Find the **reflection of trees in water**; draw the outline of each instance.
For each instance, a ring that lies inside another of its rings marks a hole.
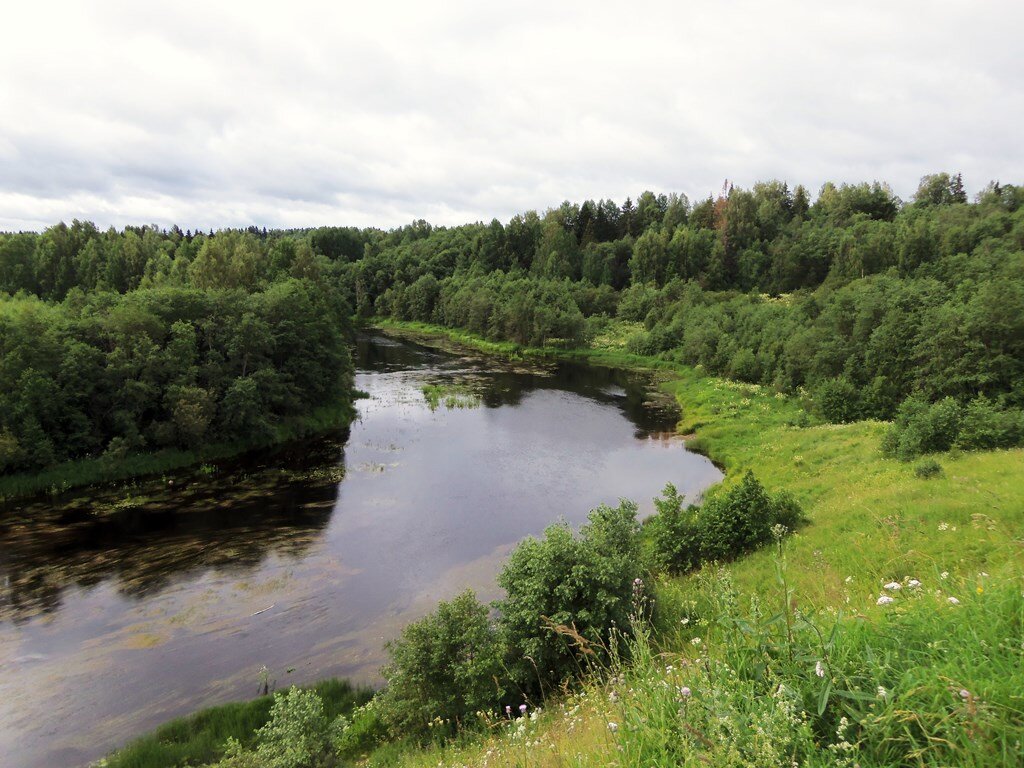
[[[497,358],[456,355],[410,342],[375,334],[360,336],[357,342],[357,369],[364,371],[388,372],[431,369],[423,379],[434,384],[454,380],[480,394],[482,404],[488,408],[520,405],[525,396],[535,390],[553,390],[568,391],[600,402],[616,405],[637,428],[636,436],[639,440],[672,429],[679,417],[678,407],[673,398],[660,394],[653,377],[635,372],[585,363],[536,361],[515,363]]]
[[[271,554],[300,558],[319,537],[329,521],[337,495],[337,483],[326,480],[298,482],[286,473],[277,472],[241,479],[235,474],[182,488],[162,488],[162,493],[139,503],[99,513],[95,502],[70,503],[59,511],[36,515],[6,524],[0,535],[0,620],[25,621],[37,614],[57,611],[66,589],[73,587],[90,587],[113,578],[120,594],[137,599],[159,592],[173,582],[208,571],[244,573],[255,568]]]

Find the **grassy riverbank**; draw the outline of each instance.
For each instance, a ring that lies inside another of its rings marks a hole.
[[[469,349],[510,359],[570,359],[651,371],[682,408],[680,427],[690,443],[725,468],[727,485],[749,468],[770,488],[788,490],[800,501],[810,523],[777,548],[757,552],[727,565],[682,577],[659,576],[646,587],[657,605],[652,626],[642,627],[618,662],[593,674],[581,689],[546,702],[529,702],[529,716],[511,719],[487,715],[453,742],[422,747],[395,742],[368,749],[359,762],[371,766],[558,766],[750,766],[801,765],[888,768],[892,766],[1017,766],[1024,741],[1024,494],[1024,450],[936,454],[940,471],[923,477],[912,464],[884,457],[879,446],[886,424],[868,421],[845,425],[818,424],[800,400],[759,387],[722,380],[668,361],[626,354],[623,342],[634,327],[614,324],[587,349],[525,348],[435,326],[381,320],[377,326],[390,334],[457,351]]]
[[[355,412],[351,403],[347,401],[336,405],[319,407],[306,416],[287,419],[276,425],[266,439],[212,444],[191,450],[168,450],[124,456],[119,458],[101,457],[62,463],[37,473],[0,476],[0,503],[41,494],[55,495],[72,489],[153,476],[180,470],[207,462],[220,461],[301,438],[345,427],[351,422]]]
[[[849,594],[859,608],[874,602],[880,584],[895,576],[948,573],[966,576],[982,571],[1020,578],[1024,524],[1024,449],[965,453],[951,452],[935,456],[943,471],[937,476],[923,479],[915,473],[916,465],[883,456],[879,446],[886,424],[874,420],[842,425],[817,424],[797,400],[762,387],[710,377],[695,369],[625,352],[623,340],[629,328],[613,328],[585,349],[531,348],[481,339],[465,332],[430,325],[382,320],[377,325],[386,332],[432,344],[453,344],[514,359],[536,357],[586,360],[592,363],[656,371],[663,387],[677,398],[682,412],[679,433],[690,435],[689,446],[707,455],[727,471],[727,482],[749,468],[769,487],[787,489],[801,502],[811,521],[790,543],[796,588],[803,599],[822,605],[835,604]],[[739,588],[752,592],[775,578],[770,552],[752,554],[730,567]]]
[[[922,477],[914,465],[884,457],[879,448],[886,424],[870,421],[844,425],[817,424],[798,400],[763,388],[710,377],[698,370],[624,352],[624,340],[634,328],[618,323],[585,350],[523,348],[433,326],[383,321],[386,331],[430,344],[458,345],[515,359],[537,356],[652,370],[682,407],[681,434],[727,470],[726,484],[749,468],[770,487],[787,489],[800,500],[811,522],[786,542],[785,552],[760,551],[738,560],[719,573],[660,578],[653,588],[659,607],[656,633],[632,647],[633,663],[597,676],[581,691],[533,718],[495,727],[453,745],[417,750],[370,764],[412,766],[772,765],[789,764],[786,753],[821,753],[807,765],[1017,766],[1024,736],[1024,495],[1024,450],[936,454],[940,472]],[[772,690],[790,692],[791,705],[750,683],[741,683],[758,658],[777,658],[769,666]],[[793,714],[798,703],[819,715],[811,723]],[[740,753],[761,755],[761,761],[746,763]]]
[[[209,708],[169,722],[143,737],[134,741],[118,752],[100,763],[105,768],[167,768],[171,766],[199,765],[219,759],[224,751],[224,744],[230,738],[237,740],[245,747],[253,742],[255,732],[268,721],[273,700],[268,694],[246,702],[236,702]],[[354,708],[367,702],[373,693],[371,689],[353,687],[345,681],[326,680],[311,687],[323,699],[325,715],[331,718],[349,714]]]

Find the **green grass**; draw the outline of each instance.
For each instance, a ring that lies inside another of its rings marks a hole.
[[[254,732],[268,720],[272,700],[272,696],[264,696],[245,702],[231,703],[202,710],[186,717],[171,721],[145,736],[134,741],[106,759],[105,768],[177,768],[181,766],[195,766],[214,761],[222,756],[225,743],[230,736],[247,746],[252,745]],[[373,690],[353,687],[348,682],[337,680],[326,680],[311,687],[323,698],[325,714],[332,719],[340,714],[347,714],[372,696]]]
[[[0,503],[43,493],[54,495],[76,488],[112,483],[127,479],[157,475],[212,461],[224,460],[252,451],[345,426],[351,422],[355,411],[348,401],[334,405],[322,407],[305,416],[288,419],[275,426],[272,435],[267,440],[209,444],[195,450],[166,450],[150,453],[137,454],[115,459],[100,457],[67,462],[50,467],[40,472],[0,476]]]
[[[882,456],[880,442],[887,424],[869,421],[843,425],[816,424],[797,397],[786,396],[763,387],[715,378],[695,369],[660,359],[630,355],[618,341],[630,332],[611,326],[602,337],[613,340],[604,346],[571,350],[523,348],[510,343],[482,340],[467,333],[424,324],[381,320],[378,327],[430,343],[440,340],[518,359],[534,356],[584,360],[603,365],[656,371],[665,389],[677,398],[682,412],[679,433],[689,435],[688,446],[703,453],[727,471],[726,484],[750,468],[769,490],[785,489],[797,496],[811,520],[791,541],[791,562],[801,564],[793,576],[800,599],[816,605],[835,605],[849,594],[857,607],[871,608],[881,584],[893,579],[935,577],[943,571],[965,577],[983,571],[1019,578],[1024,552],[1024,449],[941,455],[942,475],[922,479],[915,474],[915,465]],[[754,591],[774,577],[771,553],[760,551],[730,566],[741,590]]]

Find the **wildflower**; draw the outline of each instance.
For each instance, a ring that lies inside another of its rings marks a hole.
[[[881,595],[876,601],[876,605],[886,605],[894,602],[894,598],[886,595]]]
[[[982,594],[984,590],[982,586],[978,585],[976,588],[976,592],[979,596],[980,595]]]
[[[687,686],[681,686],[678,691],[681,698],[689,698],[692,694],[691,689]]]
[[[816,662],[814,671],[816,675],[820,678],[825,678],[825,670],[823,665],[820,660]]]
[[[702,642],[701,638],[699,636],[697,637],[692,638],[691,643],[691,644],[695,646],[699,646]]]
[[[908,583],[908,587],[913,588],[917,588],[921,586],[921,582],[919,580],[915,579],[910,579]]]
[[[506,716],[511,717],[511,707],[510,705],[506,705],[505,710]]]
[[[938,529],[941,531],[945,531],[949,529],[949,527],[948,523],[944,522],[943,522],[939,524]]]
[[[634,587],[642,587],[643,585],[643,580],[640,578],[636,578],[633,583]]]
[[[945,580],[949,577],[949,572],[947,571],[943,571],[940,575],[941,579]]]
[[[882,686],[878,686],[877,690],[877,694],[879,698],[886,699],[887,697],[887,690]]]
[[[844,581],[847,585],[848,584],[852,583],[853,579],[853,577],[851,576],[847,576]]]
[[[525,714],[527,710],[527,706],[526,704],[522,704],[519,706],[519,710],[521,715],[525,715]]]
[[[903,586],[898,582],[892,581],[885,584],[884,587],[887,590],[892,591],[896,591],[900,590]]]
[[[971,695],[969,691],[965,689],[961,689],[959,692],[959,696],[963,699],[969,699]]]
[[[951,596],[947,598],[950,604],[956,605],[960,605],[960,601],[955,597]]]
[[[608,724],[608,728],[611,733],[616,733],[618,729],[618,724],[614,722],[609,722]]]
[[[686,625],[690,622],[690,618],[688,617],[683,617],[680,621],[681,625]]]

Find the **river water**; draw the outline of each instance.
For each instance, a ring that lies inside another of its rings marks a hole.
[[[263,669],[278,688],[334,675],[377,684],[386,641],[437,604],[470,586],[484,600],[499,596],[493,579],[512,546],[561,518],[578,527],[592,507],[630,497],[648,514],[654,497],[669,480],[692,498],[721,476],[708,459],[688,451],[672,429],[678,414],[651,393],[650,382],[633,374],[578,363],[520,367],[483,358],[447,353],[376,334],[358,340],[356,386],[370,395],[358,401],[359,417],[345,433],[319,437],[273,452],[152,481],[26,504],[0,512],[0,764],[7,768],[48,768],[83,765],[145,730],[202,706],[256,695]],[[428,403],[423,385],[457,386],[458,403]]]

